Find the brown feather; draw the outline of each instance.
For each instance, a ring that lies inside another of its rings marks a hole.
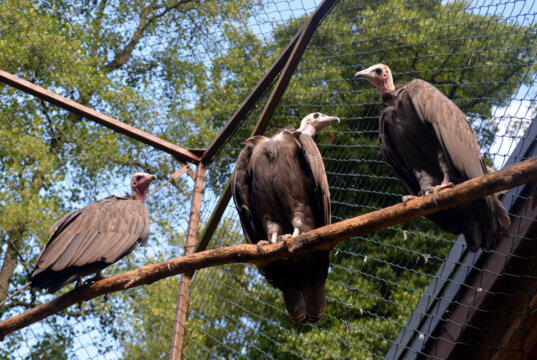
[[[432,85],[422,80],[414,80],[405,86],[400,87],[388,96],[383,94],[384,107],[380,114],[379,123],[380,146],[382,156],[392,167],[398,176],[407,192],[413,195],[425,192],[428,188],[423,188],[415,172],[419,170],[430,182],[429,186],[440,185],[444,176],[439,163],[438,153],[443,153],[449,169],[449,180],[455,184],[487,173],[488,169],[480,153],[477,138],[463,112],[450,100]],[[445,231],[464,234],[469,248],[474,251],[479,248],[490,249],[499,237],[509,229],[510,223],[509,217],[498,199],[491,195],[476,201],[427,216]]]
[[[331,220],[329,188],[322,158],[314,141],[309,135],[296,133],[287,128],[275,134],[272,138],[258,137],[247,139],[245,148],[241,152],[232,175],[232,191],[235,204],[247,242],[255,244],[262,240],[267,240],[267,230],[263,222],[267,217],[281,226],[280,235],[292,233],[291,216],[301,203],[305,202],[303,232],[328,224]],[[304,323],[313,323],[318,321],[324,316],[325,300],[325,281],[328,273],[329,261],[329,252],[318,251],[312,253],[294,256],[288,259],[272,262],[260,270],[271,284],[282,291],[288,314],[293,321]]]
[[[132,251],[138,243],[145,243],[148,237],[149,227],[149,222],[147,209],[144,203],[131,197],[121,197],[111,196],[96,202],[92,203],[81,209],[68,214],[55,223],[51,229],[52,235],[38,259],[36,267],[29,276],[32,287],[41,287],[53,292],[79,277],[94,273],[112,264]]]

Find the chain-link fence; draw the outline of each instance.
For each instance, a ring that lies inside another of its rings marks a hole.
[[[341,123],[326,129],[316,140],[324,160],[330,186],[334,223],[399,202],[404,192],[391,168],[381,158],[378,145],[379,94],[370,84],[352,81],[357,68],[381,62],[389,65],[398,84],[420,77],[436,86],[464,110],[478,137],[483,155],[495,170],[504,166],[522,137],[527,144],[534,140],[528,128],[534,116],[537,6],[531,1],[388,1],[361,2],[340,0],[317,29],[265,134],[270,135],[287,124],[297,127],[302,116],[315,111],[340,117]],[[239,1],[42,1],[8,0],[0,3],[0,68],[185,148],[206,148],[260,78],[313,12],[320,1],[243,0]],[[505,295],[502,303],[513,304],[525,299],[495,331],[502,339],[493,344],[478,341],[474,347],[485,349],[488,357],[498,356],[493,349],[518,345],[516,355],[529,356],[532,349],[516,344],[516,333],[531,332],[531,321],[522,322],[519,315],[531,313],[528,288],[506,292],[471,281],[483,275],[487,257],[500,253],[504,260],[522,255],[498,250],[476,254],[467,253],[455,236],[441,232],[432,222],[422,218],[341,243],[332,251],[327,286],[326,316],[317,325],[300,326],[289,321],[280,293],[269,285],[254,266],[238,264],[202,270],[194,274],[183,355],[184,359],[330,358],[365,359],[426,353],[442,358],[436,340],[449,339],[449,323],[480,328],[479,318],[450,319],[431,305],[419,307],[425,293],[432,302],[448,298],[444,292],[430,288],[439,278],[452,287]],[[0,88],[1,217],[0,222],[0,300],[24,284],[48,235],[47,230],[63,213],[108,195],[126,193],[132,172],[142,170],[157,174],[161,182],[181,165],[171,157],[3,84]],[[79,305],[7,336],[0,347],[1,358],[155,359],[168,357],[177,297],[178,278],[168,279]],[[152,225],[149,244],[104,271],[108,275],[181,255],[187,226],[193,181],[185,175],[147,200]],[[202,208],[202,229],[207,222],[230,175],[237,156],[266,103],[267,92],[211,163]],[[213,248],[244,242],[236,210],[229,204],[208,247]],[[23,292],[0,310],[2,321],[53,297],[34,290]],[[458,304],[468,309],[477,306],[464,301],[467,294],[459,290],[443,309],[456,314]],[[511,212],[514,219],[534,220],[531,207],[520,205]],[[511,191],[503,196],[504,205],[531,198],[531,193]],[[528,267],[517,266],[516,279],[533,279],[536,274]],[[450,266],[466,271],[466,277],[457,277],[457,270],[438,272]],[[512,243],[528,234],[517,232],[508,240]],[[427,328],[422,318],[439,320]],[[516,162],[532,153],[527,151],[518,153]],[[417,326],[409,320],[418,315],[423,316]],[[420,347],[427,340],[427,349]]]

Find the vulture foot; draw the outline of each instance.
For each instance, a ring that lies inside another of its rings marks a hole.
[[[262,240],[260,241],[256,244],[259,252],[262,254],[264,254],[262,247],[265,245],[270,244],[269,242],[265,240]]]
[[[402,196],[402,201],[405,206],[406,204],[406,202],[410,200],[418,198],[418,196],[412,195],[404,195],[406,196]]]
[[[282,241],[285,247],[288,248],[288,240],[294,237],[290,234],[286,234],[278,237],[278,242],[281,241]]]
[[[108,301],[110,297],[110,293],[106,293],[103,297],[103,301],[106,302]]]
[[[443,189],[449,187],[453,187],[454,185],[452,182],[442,181],[441,185],[434,186],[428,187],[430,188],[426,191],[425,195],[433,194],[433,198],[436,205],[437,204],[437,200],[438,192]]]
[[[105,278],[101,272],[100,271],[96,273],[96,274],[93,278],[87,279],[84,283],[84,285],[87,285],[95,283],[97,281]]]

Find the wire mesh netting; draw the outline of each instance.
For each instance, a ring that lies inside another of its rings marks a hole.
[[[392,69],[396,84],[419,78],[429,81],[463,109],[477,134],[482,152],[491,168],[502,168],[521,139],[530,143],[534,140],[528,128],[534,116],[537,5],[530,1],[383,1],[365,2],[339,1],[316,31],[265,134],[270,135],[288,124],[297,127],[303,115],[316,111],[340,117],[341,123],[328,128],[316,138],[326,166],[331,193],[333,223],[397,203],[404,193],[392,169],[381,159],[378,143],[379,94],[370,84],[352,81],[356,69],[383,61]],[[41,1],[10,0],[0,3],[0,68],[185,148],[206,148],[320,1],[243,0],[239,1]],[[407,323],[420,300],[438,278],[441,266],[461,266],[484,276],[487,256],[497,256],[505,263],[514,254],[495,251],[480,253],[481,262],[452,254],[464,251],[464,243],[423,218],[343,242],[332,251],[327,287],[326,317],[316,325],[300,326],[289,321],[280,292],[271,287],[254,266],[238,264],[201,270],[194,276],[183,358],[278,359],[311,358],[369,359],[395,355],[395,345],[412,355],[420,351],[442,358],[439,347],[417,349],[400,336],[403,330],[419,338],[424,329]],[[62,214],[110,194],[124,194],[133,171],[142,170],[157,174],[161,182],[181,165],[168,156],[7,86],[0,86],[2,176],[0,235],[0,300],[24,284],[48,235],[47,230]],[[97,298],[7,336],[0,348],[2,358],[154,359],[168,357],[178,289],[177,277],[115,294],[106,301]],[[185,175],[147,200],[152,225],[149,244],[104,271],[108,275],[182,255],[193,182]],[[202,208],[202,226],[207,223],[243,145],[267,101],[265,95],[211,163]],[[532,322],[515,321],[532,309],[523,304],[509,310],[505,326],[493,332],[504,339],[493,344],[478,341],[473,347],[485,349],[491,358],[500,347],[529,357],[529,349],[512,340],[517,332],[530,332]],[[236,211],[230,203],[208,247],[212,248],[245,242]],[[34,289],[21,294],[0,310],[4,320],[53,297]],[[506,293],[504,304],[513,304],[532,296],[531,288]],[[532,193],[512,191],[502,196],[505,206],[529,199]],[[534,219],[531,207],[519,206],[511,212],[512,219]],[[450,320],[426,336],[432,341],[447,338]],[[456,313],[459,303],[470,309],[462,293],[452,298],[451,312]],[[516,278],[532,279],[536,274],[522,267]],[[465,279],[446,275],[446,283],[458,287]],[[484,283],[468,282],[464,289],[484,289]],[[508,240],[511,244],[528,235],[519,231]],[[432,291],[431,302],[444,297],[443,293]],[[531,153],[520,152],[516,162]]]

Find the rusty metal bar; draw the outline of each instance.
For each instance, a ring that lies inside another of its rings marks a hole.
[[[184,273],[181,277],[177,301],[176,315],[173,328],[170,356],[170,360],[180,360],[181,358],[189,306],[190,300],[190,289],[193,273]],[[205,186],[206,172],[206,168],[204,164],[200,162],[197,167],[193,194],[191,204],[191,208],[188,226],[187,236],[187,240],[185,244],[185,255],[193,254],[198,232],[201,213],[201,203]]]
[[[286,63],[295,45],[303,30],[303,28],[301,28],[281,54],[242,103],[239,108],[232,116],[224,127],[220,132],[213,140],[205,152],[202,157],[202,161],[206,164],[212,161],[217,152],[222,148],[225,143],[231,136],[237,128],[278,75]]]
[[[298,41],[294,48],[270,97],[266,105],[252,134],[261,136],[273,115],[276,108],[287,87],[294,72],[314,33],[321,21],[338,0],[323,0],[311,16],[308,22],[301,33]]]
[[[195,252],[199,252],[204,250],[208,247],[209,242],[217,228],[221,218],[224,212],[231,197],[231,181],[229,180],[225,186],[221,196],[212,213],[206,225],[203,230],[201,235],[196,245]]]
[[[170,154],[179,160],[194,163],[198,163],[201,158],[188,150],[171,143],[110,117],[96,111],[36,85],[23,79],[17,77],[5,71],[0,70],[0,81],[43,100],[51,103],[71,112],[102,125],[122,134]]]
[[[299,37],[287,61],[280,77],[264,109],[251,135],[252,136],[263,134],[277,106],[287,87],[294,72],[312,36],[320,22],[335,4],[339,0],[323,0],[312,14],[309,20],[301,29],[293,39],[286,50],[294,43],[295,38]],[[210,218],[201,235],[195,250],[197,252],[205,250],[217,227],[231,197],[231,190],[230,181],[228,181],[218,202],[212,213]],[[227,124],[225,129],[229,127],[237,126],[241,119],[237,123],[232,124],[233,117]],[[227,136],[232,134],[233,129],[226,132]],[[208,151],[212,149],[215,142],[212,143]],[[224,136],[224,131],[218,136]],[[222,146],[226,139],[222,139]],[[207,156],[207,151],[203,158]],[[217,151],[221,145],[218,145]],[[264,78],[269,74],[267,73]]]

